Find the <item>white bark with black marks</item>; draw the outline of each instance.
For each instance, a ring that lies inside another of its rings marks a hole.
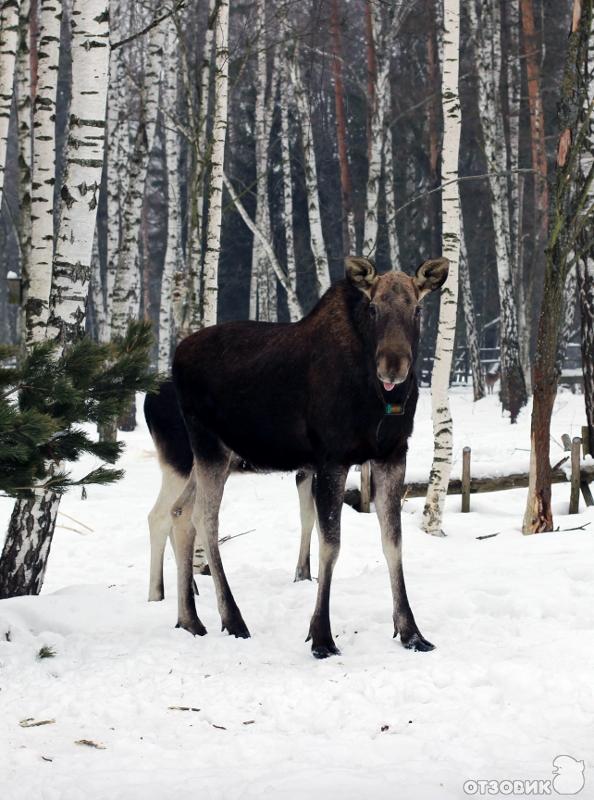
[[[84,330],[85,309],[89,287],[92,251],[104,156],[104,146],[109,59],[109,25],[108,0],[72,0],[72,97],[65,157],[65,172],[60,193],[62,200],[60,220],[55,249],[47,338],[59,340],[62,347],[79,337]]]
[[[139,240],[142,207],[143,203],[150,156],[152,151],[158,114],[159,94],[163,61],[163,45],[166,28],[161,25],[152,29],[149,34],[146,71],[144,76],[143,89],[142,115],[137,129],[132,153],[128,163],[128,185],[122,209],[122,224],[121,239],[117,256],[117,266],[113,294],[113,302],[111,320],[111,336],[123,334],[129,321],[138,317],[140,302]]]
[[[164,374],[170,370],[172,339],[172,296],[173,278],[180,265],[181,235],[179,174],[178,169],[180,153],[179,138],[177,130],[165,115],[164,119],[165,133],[165,152],[167,171],[167,244],[161,282],[157,370]],[[163,100],[166,108],[175,114],[178,94],[178,45],[175,27],[171,24],[168,31],[165,51],[166,57],[165,66]]]
[[[218,291],[218,271],[221,236],[223,182],[225,148],[227,129],[228,99],[228,78],[229,56],[228,44],[229,30],[229,0],[220,0],[215,27],[215,67],[214,90],[213,134],[210,181],[208,186],[209,202],[209,211],[206,235],[206,246],[203,271],[203,302],[202,325],[207,326],[215,324],[217,319]]]
[[[19,0],[4,0],[0,6],[0,207],[2,203],[7,145],[10,119],[14,88],[14,77],[17,54],[19,43]]]
[[[510,193],[507,176],[508,160],[502,110],[500,81],[501,69],[501,33],[499,7],[499,0],[472,0],[468,5],[475,48],[478,83],[478,103],[489,182],[497,265],[500,307],[501,397],[503,408],[509,411],[514,423],[521,408],[527,401],[524,377],[520,362],[517,311],[514,294],[512,264],[513,257],[510,226]],[[480,9],[480,16],[477,12],[476,1]]]
[[[322,295],[330,286],[330,275],[322,228],[318,181],[310,106],[306,94],[301,74],[298,51],[296,47],[291,64],[291,76],[298,115],[304,161],[304,166],[306,197],[310,235],[310,243],[314,261],[318,296]]]
[[[450,261],[448,278],[442,289],[436,349],[431,384],[433,429],[434,433],[434,454],[422,523],[424,531],[436,535],[442,535],[443,512],[452,465],[453,441],[453,426],[448,396],[449,382],[455,338],[458,289],[458,269],[460,253],[460,203],[458,177],[459,148],[461,129],[461,112],[458,81],[459,67],[460,0],[444,0],[444,48],[442,74],[442,100],[444,123],[442,158],[442,221],[443,253]]]
[[[37,49],[37,84],[33,109],[32,184],[31,209],[31,249],[25,313],[25,337],[28,345],[45,337],[52,277],[52,265],[54,246],[54,189],[56,174],[56,109],[62,4],[60,0],[40,0],[37,11],[39,30]]]
[[[466,332],[466,341],[473,382],[473,393],[475,402],[485,396],[485,379],[480,357],[480,347],[471,288],[467,250],[462,213],[460,219],[460,261],[459,268],[460,288]]]

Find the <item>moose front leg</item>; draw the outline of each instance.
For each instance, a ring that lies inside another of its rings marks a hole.
[[[372,466],[375,485],[375,503],[380,524],[382,540],[382,548],[388,564],[393,600],[394,638],[399,634],[404,647],[418,651],[428,651],[434,649],[434,645],[423,637],[417,626],[408,600],[404,578],[402,564],[401,501],[403,489],[406,464],[406,458],[404,457],[397,461],[391,462],[373,462]]]
[[[340,653],[333,640],[330,623],[329,612],[330,589],[333,571],[340,549],[340,524],[347,472],[346,468],[339,466],[323,468],[317,472],[315,488],[315,503],[318,515],[319,533],[319,567],[317,601],[306,641],[312,640],[312,653],[317,658],[325,658],[331,655]]]

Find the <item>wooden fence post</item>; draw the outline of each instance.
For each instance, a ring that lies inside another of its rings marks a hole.
[[[574,437],[572,441],[571,454],[571,485],[569,509],[569,514],[574,514],[579,512],[580,477],[580,457],[581,441],[580,437]]]
[[[470,510],[470,491],[471,471],[470,467],[471,459],[471,448],[467,446],[463,448],[462,474],[461,487],[461,513],[468,513]]]
[[[371,497],[371,469],[370,462],[366,462],[361,465],[361,490],[360,509],[362,513],[370,513]]]
[[[582,451],[584,459],[588,455],[592,455],[590,443],[589,438],[589,430],[588,426],[582,426]]]

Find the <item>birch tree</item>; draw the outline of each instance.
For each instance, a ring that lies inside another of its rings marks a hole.
[[[287,59],[281,57],[280,64],[279,104],[280,108],[281,136],[281,162],[283,178],[283,216],[285,236],[287,275],[288,282],[294,298],[287,294],[289,313],[291,321],[297,321],[302,314],[297,295],[297,278],[294,235],[293,190],[291,163],[289,114],[289,99],[291,95],[291,89],[288,77]]]
[[[2,203],[7,145],[14,86],[14,77],[16,60],[19,43],[19,12],[20,0],[3,0],[0,6],[0,207]]]
[[[495,240],[500,308],[501,394],[502,407],[510,413],[511,421],[515,422],[520,411],[527,401],[525,382],[520,360],[517,313],[513,287],[511,223],[507,174],[508,161],[501,100],[501,34],[499,0],[473,0],[468,3],[476,56],[479,113],[487,168]],[[481,14],[477,14],[477,1]]]
[[[265,35],[266,29],[266,7],[265,0],[257,0],[256,9],[256,17],[259,22],[259,30],[256,45],[257,56],[256,73],[255,124],[254,128],[256,175],[256,210],[255,225],[270,239],[270,214],[268,190],[268,148],[272,115],[271,111],[274,92],[271,90],[268,105],[266,98],[267,76],[267,51]],[[268,260],[261,246],[259,239],[254,239],[252,253],[252,268],[250,298],[250,318],[266,321],[277,321],[276,292],[269,293]]]
[[[313,138],[312,124],[310,110],[302,79],[297,46],[291,62],[291,76],[294,90],[304,161],[305,185],[310,237],[310,244],[314,260],[318,296],[322,295],[330,286],[330,275],[322,228],[317,169]]]
[[[22,0],[20,7],[19,28],[19,43],[15,79],[17,98],[17,125],[19,170],[18,187],[18,201],[19,213],[18,226],[21,279],[24,291],[24,303],[28,286],[31,243],[32,143],[32,110],[31,106],[32,94],[30,36],[31,9],[29,0]],[[24,329],[24,319],[21,318],[20,323]]]
[[[52,264],[54,244],[54,188],[56,176],[56,145],[55,128],[62,7],[60,0],[40,0],[37,11],[39,33],[37,47],[37,80],[35,97],[33,105],[33,140],[31,214],[31,245],[25,309],[25,336],[27,345],[45,338],[52,278]]]
[[[388,228],[388,239],[389,257],[390,263],[393,269],[399,269],[400,251],[396,226],[396,202],[394,168],[394,152],[392,127],[388,124],[385,129],[384,166],[385,210]],[[391,117],[391,98],[389,101],[389,114]]]
[[[148,42],[146,68],[142,89],[141,117],[136,133],[132,152],[129,161],[126,192],[122,210],[121,237],[117,254],[117,265],[113,293],[113,302],[111,318],[111,336],[123,335],[129,321],[138,317],[140,305],[139,239],[141,215],[150,156],[152,150],[157,122],[160,84],[163,59],[164,25],[159,25],[150,30]]]
[[[114,289],[118,265],[121,230],[121,207],[127,189],[126,168],[128,141],[128,130],[126,90],[126,67],[123,47],[111,48],[110,56],[106,138],[107,200],[107,222],[105,287],[101,286],[101,296],[104,310],[99,323],[98,336],[101,342],[109,341],[111,334],[111,323]],[[112,45],[125,36],[124,13],[120,0],[110,0],[110,34]]]
[[[229,55],[228,46],[229,24],[229,0],[220,0],[215,26],[215,67],[214,90],[213,134],[210,181],[208,186],[209,202],[209,211],[206,235],[206,246],[203,270],[203,302],[202,325],[207,326],[216,324],[218,296],[218,269],[221,235],[223,181],[225,148],[227,128],[228,100],[228,77]]]
[[[178,168],[180,153],[178,132],[173,124],[166,118],[164,123],[165,127],[165,154],[167,169],[167,245],[161,283],[158,346],[158,372],[167,373],[170,369],[172,321],[171,315],[173,278],[179,266],[181,242],[180,195]],[[172,24],[168,30],[165,50],[164,101],[165,107],[175,113],[177,104],[178,88],[177,78],[178,74],[178,42],[175,28]]]
[[[363,256],[372,257],[375,253],[377,242],[380,187],[384,149],[386,110],[387,101],[390,90],[390,73],[394,10],[393,5],[388,20],[382,25],[382,6],[367,0],[369,9],[369,17],[371,21],[371,30],[367,32],[372,36],[367,49],[373,49],[375,57],[375,65],[373,93],[369,99],[371,112],[368,116],[370,121],[368,148],[368,174],[366,190],[366,204],[363,246]]]
[[[472,375],[474,400],[477,401],[485,396],[485,386],[484,375],[480,358],[480,348],[471,289],[470,276],[466,243],[462,213],[460,219],[460,256],[459,267],[460,295],[462,300],[468,353]]]
[[[354,216],[352,205],[352,187],[348,156],[346,116],[344,93],[342,44],[339,9],[339,0],[332,0],[331,7],[332,66],[334,89],[337,145],[339,162],[341,187],[343,222],[343,249],[345,255],[356,251],[356,238]]]
[[[57,357],[84,332],[85,309],[90,277],[92,249],[103,160],[109,52],[109,18],[107,0],[72,0],[72,96],[69,119],[69,130],[65,153],[65,171],[60,194],[62,199],[61,214],[53,261],[53,274],[46,338],[58,341]],[[2,558],[4,587],[15,586],[12,594],[21,592],[24,586],[28,593],[37,594],[41,590],[61,495],[53,491],[41,488],[33,491],[30,496],[17,500],[10,521]]]
[[[458,285],[458,266],[460,250],[460,205],[458,175],[458,164],[461,127],[461,112],[458,87],[460,4],[459,0],[444,0],[444,51],[442,65],[442,102],[444,122],[442,157],[442,219],[443,253],[450,261],[449,275],[442,289],[436,350],[431,383],[434,442],[434,454],[426,500],[423,512],[423,530],[434,535],[443,535],[442,526],[443,512],[452,464],[453,439],[452,420],[448,397],[449,381],[455,337]]]
[[[562,83],[562,93],[558,109],[561,132],[557,144],[554,196],[546,254],[546,268],[533,373],[534,379],[534,395],[531,422],[531,448],[528,495],[523,522],[523,533],[528,534],[554,530],[551,501],[550,426],[557,385],[557,350],[567,272],[572,260],[577,257],[581,259],[592,239],[592,183],[594,179],[594,165],[588,152],[588,135],[594,110],[587,80],[592,44],[592,1],[574,0],[566,63]],[[580,166],[588,170],[584,179],[580,180]]]

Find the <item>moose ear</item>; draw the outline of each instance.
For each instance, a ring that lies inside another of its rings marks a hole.
[[[345,260],[345,270],[347,278],[354,287],[369,296],[371,288],[378,278],[375,266],[372,261],[362,257],[349,256]]]
[[[420,299],[429,293],[441,287],[447,279],[449,270],[449,260],[442,256],[441,258],[428,260],[422,263],[417,270],[414,280],[420,293]]]

